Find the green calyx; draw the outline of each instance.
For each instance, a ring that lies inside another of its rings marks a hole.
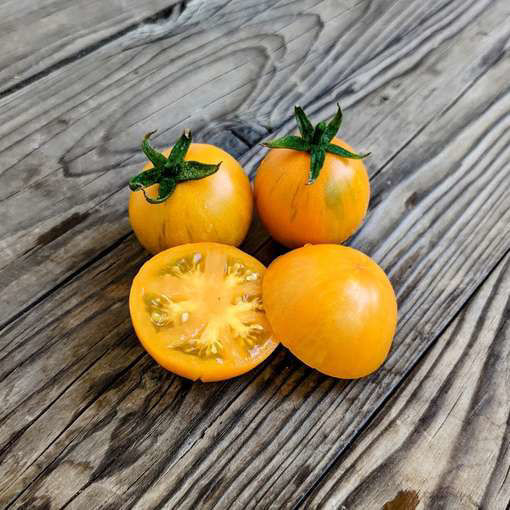
[[[371,153],[361,154],[357,154],[331,143],[340,128],[343,114],[339,104],[336,105],[338,109],[336,115],[328,122],[320,122],[314,127],[300,106],[295,106],[295,117],[301,136],[290,135],[264,143],[263,145],[269,148],[275,149],[284,148],[306,152],[310,153],[310,169],[309,178],[306,184],[312,184],[318,177],[324,163],[326,152],[350,159],[363,159]]]
[[[185,161],[184,159],[191,144],[192,138],[190,131],[185,131],[177,141],[173,147],[168,158],[151,146],[149,142],[150,137],[155,133],[155,131],[145,135],[142,145],[142,149],[144,153],[154,166],[154,168],[149,170],[144,171],[132,178],[129,182],[129,186],[132,191],[137,191],[141,190],[144,194],[145,198],[149,203],[156,204],[164,202],[173,192],[178,184],[185,181],[201,179],[213,174],[219,169],[221,162],[217,164],[206,164],[194,161]],[[144,189],[155,184],[159,184],[159,190],[157,198],[153,199],[147,195]]]

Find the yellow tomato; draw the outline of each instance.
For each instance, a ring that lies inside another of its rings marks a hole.
[[[262,306],[262,278],[266,268],[261,263],[249,255],[234,247],[215,243],[197,243],[178,246],[159,253],[144,264],[132,283],[129,304],[132,322],[137,335],[146,350],[162,367],[192,380],[213,381],[227,379],[244,373],[256,366],[269,356],[277,346]]]
[[[359,159],[350,159],[326,152],[323,166],[316,180],[308,185],[310,166],[310,153],[282,148],[275,148],[270,150],[259,166],[254,185],[256,207],[262,222],[274,239],[291,249],[309,243],[340,243],[349,238],[360,226],[367,212],[370,194],[370,184],[364,163]],[[352,152],[352,150],[342,139],[334,138],[331,142]]]
[[[302,247],[277,258],[266,271],[263,282],[263,300],[267,317],[277,340],[281,342],[297,357],[308,365],[328,375],[351,379],[365,376],[373,372],[383,363],[389,352],[397,323],[397,302],[392,286],[385,273],[371,258],[352,248],[336,245],[321,244]]]
[[[131,191],[129,205],[129,216],[131,225],[140,243],[153,254],[173,246],[186,243],[208,241],[223,243],[238,246],[244,239],[251,223],[253,202],[250,182],[239,163],[229,154],[218,147],[209,144],[191,143],[184,159],[188,161],[196,161],[209,164],[222,163],[216,172],[204,178],[178,183],[172,194],[163,203],[155,204],[147,202],[142,191]],[[144,190],[150,198],[157,198],[160,184],[155,184]],[[152,163],[146,163],[144,170],[153,168]],[[171,148],[162,153],[168,157]]]

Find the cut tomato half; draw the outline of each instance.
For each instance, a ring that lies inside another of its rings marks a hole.
[[[301,361],[325,374],[339,378],[354,379],[366,376],[380,367],[389,353],[397,323],[397,300],[390,281],[382,269],[368,256],[353,248],[337,245],[320,244],[305,246],[287,253],[274,260],[265,273],[263,284],[263,297],[268,319],[277,338]]]
[[[277,346],[262,306],[262,278],[265,268],[258,260],[234,247],[215,243],[195,243],[178,246],[164,251],[153,257],[143,265],[132,284],[129,303],[132,322],[137,335],[147,352],[163,367],[175,373],[193,380],[214,381],[226,379],[245,373],[266,359]]]

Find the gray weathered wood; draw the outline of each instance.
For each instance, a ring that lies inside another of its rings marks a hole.
[[[409,376],[409,381],[384,409],[384,413],[363,435],[352,450],[330,471],[302,508],[311,509],[332,509],[383,508],[386,503],[405,498],[416,503],[417,509],[505,509],[510,499],[510,385],[510,299],[510,257],[506,256],[469,304],[449,327],[419,365]],[[411,504],[397,508],[416,508]]]
[[[508,26],[499,22],[507,13],[507,3],[484,0],[428,3],[387,0],[378,3],[298,0],[280,5],[252,0],[239,5],[233,2],[214,12],[215,1],[194,13],[195,24],[163,27],[154,33],[130,34],[64,68],[0,102],[0,156],[4,164],[0,178],[0,203],[5,212],[0,230],[0,307],[2,324],[128,233],[126,181],[140,166],[139,140],[144,132],[160,127],[159,144],[170,143],[184,126],[196,128],[198,138],[222,144],[243,158],[249,173],[263,154],[259,147],[249,150],[271,127],[281,132],[295,127],[290,119],[293,104],[298,101],[309,108],[315,120],[333,113],[337,98],[348,108],[343,134],[358,149],[371,148],[374,154],[368,164],[372,175],[387,164],[409,140],[474,82],[501,52]]]
[[[345,449],[360,428],[364,426],[450,321],[468,297],[510,247],[510,172],[509,127],[510,91],[505,83],[509,68],[508,58],[494,58],[490,68],[457,102],[431,122],[374,180],[374,207],[365,226],[351,244],[373,255],[389,273],[397,291],[400,305],[399,329],[390,357],[382,369],[370,378],[349,384],[332,380],[292,364],[280,379],[278,369],[273,369],[274,378],[267,389],[245,399],[241,396],[188,452],[161,476],[156,461],[140,482],[151,483],[150,489],[133,486],[123,496],[129,504],[193,508],[200,504],[209,507],[288,508],[301,500]]]
[[[138,347],[129,323],[126,301],[130,278],[145,257],[125,225],[125,194],[108,192],[127,176],[129,167],[104,173],[82,154],[97,174],[64,178],[55,155],[40,147],[34,154],[46,156],[41,183],[29,177],[26,191],[14,182],[12,192],[41,198],[49,211],[43,247],[36,247],[31,230],[44,208],[24,212],[19,202],[21,232],[4,238],[3,302],[13,314],[29,301],[28,284],[34,283],[36,297],[52,288],[51,270],[60,281],[84,263],[86,267],[2,330],[1,336],[0,441],[0,503],[17,507],[137,507],[198,508],[290,507],[301,501],[369,420],[509,248],[509,104],[507,47],[510,29],[500,20],[509,13],[506,2],[459,2],[432,3],[420,10],[421,1],[405,11],[406,2],[363,4],[343,32],[352,53],[342,61],[336,44],[318,46],[328,51],[314,56],[326,64],[315,73],[307,55],[270,74],[254,99],[244,99],[234,108],[210,116],[217,121],[201,134],[224,136],[229,129],[256,125],[248,133],[265,132],[257,116],[273,111],[282,131],[291,125],[284,119],[289,106],[298,98],[315,100],[312,109],[316,118],[330,112],[329,103],[337,94],[346,98],[353,121],[346,116],[346,135],[358,148],[370,147],[377,155],[371,162],[374,193],[370,217],[352,244],[371,253],[388,270],[398,292],[401,309],[399,332],[389,362],[374,377],[351,384],[334,381],[304,367],[281,349],[261,367],[237,380],[210,385],[192,384],[159,370]],[[247,243],[266,263],[279,249],[258,236]],[[310,94],[282,90],[287,70],[310,89]],[[239,146],[250,170],[256,159],[247,142]],[[52,185],[60,182],[63,204],[49,206],[49,200],[59,198]],[[87,115],[72,128],[84,139],[87,122]],[[54,220],[71,213],[71,221],[52,231]],[[380,26],[373,31],[354,22],[367,19]],[[16,240],[29,251],[19,264]],[[306,3],[309,8],[331,8],[334,2]],[[315,37],[328,32],[314,17]],[[87,169],[70,160],[66,171]],[[237,112],[257,112],[238,123]],[[329,90],[336,78],[347,90]],[[15,275],[23,299],[13,295]],[[267,13],[267,27],[276,24],[274,13]],[[341,60],[337,76],[329,61]],[[253,41],[266,41],[260,34],[262,23]],[[401,39],[393,40],[398,26],[402,28]],[[248,73],[247,83],[261,79]],[[113,244],[110,253],[97,252]],[[88,147],[86,138],[75,147]],[[200,129],[206,118],[195,120]],[[41,271],[29,266],[41,262]],[[156,62],[153,73],[162,72]],[[94,116],[102,112],[95,104]]]
[[[176,17],[182,9],[178,0],[111,0],[107,1],[97,0],[4,0],[0,5],[0,41],[2,49],[0,57],[0,95],[42,74],[50,72],[56,65],[61,65],[67,60],[76,59],[102,42],[108,40],[151,17]]]

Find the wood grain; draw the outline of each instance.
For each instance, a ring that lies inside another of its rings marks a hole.
[[[272,398],[267,402],[267,393],[258,394],[255,400],[238,397],[236,402],[178,462],[154,483],[156,468],[143,479],[152,486],[140,492],[140,486],[133,486],[125,495],[128,506],[136,502],[138,508],[160,506],[193,508],[202,505],[206,507],[291,508],[302,500],[379,408],[449,323],[468,297],[509,249],[510,194],[508,190],[510,155],[508,148],[510,92],[505,84],[509,61],[502,56],[455,104],[438,116],[374,180],[374,206],[366,224],[352,244],[367,251],[388,271],[397,291],[400,307],[399,327],[392,353],[382,370],[370,378],[352,383],[336,382],[292,363],[282,382],[275,374],[268,392]]]
[[[314,101],[314,119],[331,112],[330,100],[342,96],[350,107],[345,134],[359,148],[372,148],[373,202],[367,223],[351,243],[373,255],[389,273],[400,298],[400,327],[390,359],[376,376],[353,383],[338,382],[306,368],[281,349],[262,366],[235,381],[207,385],[190,383],[161,371],[140,349],[130,329],[126,301],[130,279],[145,257],[125,224],[125,193],[116,189],[135,162],[110,170],[101,166],[119,156],[94,133],[100,123],[129,119],[142,129],[141,113],[124,114],[122,96],[134,98],[144,89],[132,70],[144,60],[151,63],[154,80],[163,72],[157,55],[171,44],[165,38],[141,45],[138,63],[129,49],[114,61],[130,67],[124,82],[121,74],[100,80],[91,67],[74,81],[74,64],[68,65],[67,87],[52,81],[59,71],[41,81],[75,101],[86,91],[95,99],[78,108],[76,124],[66,134],[50,133],[40,147],[29,149],[31,127],[37,137],[46,131],[43,111],[33,100],[19,119],[13,114],[8,122],[17,126],[0,155],[12,158],[13,169],[43,157],[42,176],[12,175],[4,180],[10,214],[5,221],[13,230],[3,238],[2,309],[11,320],[1,332],[0,445],[0,503],[15,508],[244,508],[290,508],[302,501],[389,397],[509,248],[509,138],[508,41],[510,28],[500,22],[508,13],[507,2],[431,2],[427,8],[402,2],[360,3],[353,18],[328,27],[333,2],[290,2],[297,12],[291,18],[302,30],[304,5],[312,12],[311,40],[330,35],[305,56],[290,44],[276,11],[260,13],[252,3],[243,14],[261,22],[253,27],[238,20],[232,2],[214,33],[237,38],[239,53],[226,52],[217,70],[252,55],[246,48],[272,40],[263,30],[276,32],[282,67],[261,75],[253,66],[236,85],[256,90],[237,102],[224,101],[210,116],[190,117],[202,134],[237,144],[249,171],[254,168],[253,140],[276,128],[267,121],[272,115],[280,133],[290,125],[284,114],[296,100]],[[281,249],[258,232],[246,245],[267,263]],[[166,91],[153,102],[153,116],[164,126],[171,103]],[[51,90],[35,82],[42,103],[51,100]],[[32,230],[42,223],[43,244],[38,247]],[[11,96],[13,112],[19,107],[23,91]],[[26,312],[15,314],[35,296],[38,301]],[[29,209],[22,197],[40,198]],[[135,154],[135,130],[131,147],[119,154]],[[28,126],[32,108],[39,126]],[[90,156],[100,146],[104,158]],[[162,96],[169,106],[160,114]],[[169,83],[163,76],[157,86]]]
[[[255,2],[210,2],[193,16],[194,23],[159,25],[151,31],[129,34],[0,101],[0,156],[4,163],[0,177],[0,205],[5,212],[0,231],[0,323],[4,323],[112,246],[130,231],[127,221],[127,180],[140,166],[139,140],[144,132],[160,127],[159,145],[171,142],[185,125],[195,129],[197,138],[220,144],[242,158],[248,172],[252,173],[264,152],[254,145],[272,130],[276,134],[295,128],[290,118],[293,103],[302,102],[316,120],[332,113],[338,98],[347,109],[344,134],[359,151],[370,147],[374,155],[368,164],[371,175],[379,171],[421,130],[481,75],[505,47],[507,25],[498,22],[508,10],[506,2],[469,1],[423,3],[391,0],[353,3],[301,0],[279,4]]]
[[[510,364],[510,257],[506,256],[469,304],[441,336],[432,349],[409,376],[407,383],[386,406],[383,415],[373,423],[351,450],[331,469],[311,496],[302,506],[308,509],[332,509],[382,508],[400,493],[415,494],[415,505],[404,508],[493,509],[505,509],[510,499],[510,385]]]
[[[86,53],[122,34],[140,27],[143,22],[177,17],[184,8],[185,3],[174,0],[145,0],[141,2],[134,0],[111,0],[107,2],[95,0],[85,2],[77,0],[4,0],[0,5],[0,41],[3,49],[0,58],[0,95],[5,95],[39,77],[46,74],[70,61],[77,60]]]
[[[112,499],[111,508],[119,508],[118,490],[106,482],[113,476],[126,491],[156,461],[162,465],[163,454],[166,469],[192,447],[213,421],[217,420],[242,392],[255,395],[268,384],[271,374],[266,363],[245,376],[223,383],[195,384],[161,370],[143,351],[132,331],[126,299],[132,277],[147,256],[131,236],[106,256],[34,308],[28,316],[13,323],[1,336],[7,341],[2,351],[0,400],[3,404],[0,414],[0,506],[35,508],[47,504],[57,508],[75,499],[83,489],[94,494],[88,505],[94,507]],[[281,349],[272,362],[273,371],[286,362]],[[65,479],[65,487],[54,490]],[[80,509],[81,500],[74,504]]]

